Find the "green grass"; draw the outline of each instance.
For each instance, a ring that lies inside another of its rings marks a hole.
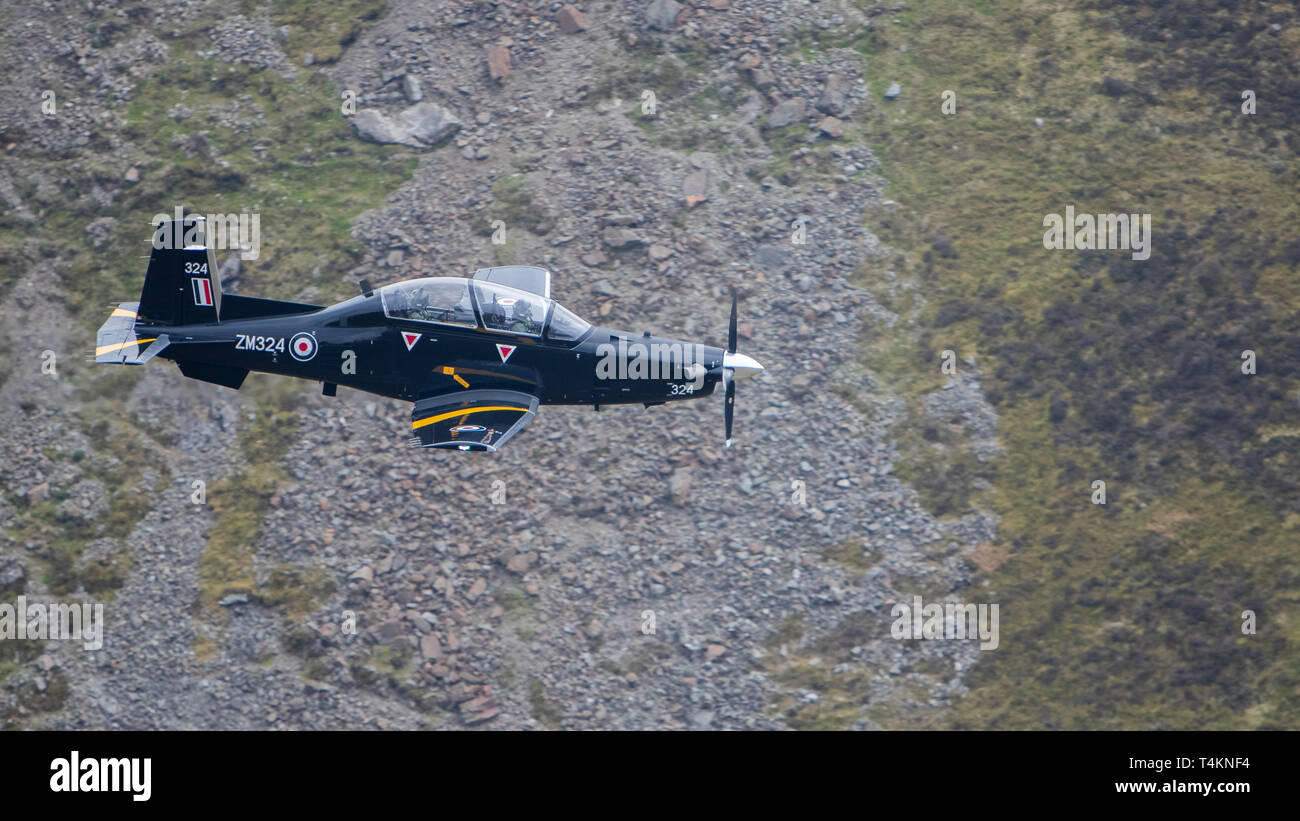
[[[879,555],[874,551],[867,551],[862,541],[855,539],[848,539],[836,545],[825,548],[822,553],[825,558],[838,563],[850,569],[859,573],[867,571],[879,561]]]
[[[359,36],[365,26],[380,18],[387,9],[387,0],[352,0],[342,3],[320,3],[309,0],[278,0],[270,6],[270,17],[275,27],[288,26],[289,30],[284,49],[295,62],[301,63],[306,53],[310,53],[317,63],[335,61],[345,48]],[[261,5],[244,0],[246,8]]]
[[[127,537],[148,511],[159,490],[170,483],[170,474],[159,448],[145,436],[131,420],[107,412],[108,402],[96,399],[81,410],[81,419],[96,455],[88,461],[84,452],[70,452],[59,446],[47,450],[46,457],[56,461],[69,459],[83,465],[83,478],[99,480],[105,488],[105,512],[90,521],[76,521],[61,514],[58,507],[67,497],[67,489],[56,489],[50,499],[34,504],[14,500],[15,514],[4,526],[18,543],[39,545],[33,556],[38,562],[43,580],[56,595],[67,595],[81,589],[92,595],[110,601],[132,567],[132,556],[126,544]],[[97,539],[116,540],[119,549],[90,561],[82,559],[86,546]],[[151,473],[154,477],[151,490],[143,477]]]
[[[217,516],[199,564],[198,602],[199,610],[211,619],[220,618],[219,600],[230,594],[259,594],[253,573],[253,561],[259,533],[274,495],[289,479],[279,462],[297,437],[299,395],[295,387],[280,378],[267,377],[251,377],[244,386],[257,397],[257,411],[241,432],[240,445],[247,463],[239,472],[210,486],[206,497]],[[282,583],[272,585],[267,594],[273,602],[280,599],[294,611],[304,602],[282,590]]]
[[[525,175],[521,173],[498,178],[494,183],[492,194],[493,203],[488,212],[481,217],[478,226],[479,232],[488,235],[493,233],[492,221],[500,220],[505,223],[507,234],[507,243],[496,252],[499,260],[503,254],[513,257],[514,240],[510,232],[523,228],[536,235],[543,236],[553,231],[558,218],[537,198]]]
[[[1300,726],[1300,662],[1294,546],[1300,503],[1294,430],[1300,427],[1300,255],[1298,138],[1288,124],[1296,105],[1297,69],[1283,54],[1293,41],[1264,31],[1279,13],[1294,32],[1294,10],[1253,11],[1198,2],[1177,11],[1156,3],[1052,2],[1010,6],[933,2],[878,21],[870,35],[845,43],[861,52],[873,99],[858,114],[898,206],[868,212],[865,223],[896,251],[891,258],[864,264],[859,281],[902,317],[894,329],[868,328],[864,363],[904,396],[910,413],[894,430],[902,457],[898,469],[936,514],[958,515],[977,505],[1000,514],[999,547],[1008,553],[980,597],[1003,606],[1002,647],[984,657],[969,679],[975,690],[949,716],[952,727],[1231,728]],[[918,399],[941,384],[938,353],[976,356],[1006,454],[992,466],[976,463],[961,432],[927,429]],[[1117,252],[1045,251],[1042,218],[1068,205],[1080,212],[1151,212],[1156,246],[1146,263]],[[1240,635],[1240,611],[1248,607],[1271,615],[1256,636]],[[1238,354],[1248,347],[1267,357],[1269,370],[1243,377]],[[1252,118],[1239,111],[1244,87],[1268,101]],[[1108,505],[1090,504],[1092,480],[1108,481]],[[815,56],[820,38],[798,37],[791,50]],[[941,114],[941,93],[957,92],[957,114]],[[896,81],[904,88],[898,101],[882,101],[884,86]],[[969,492],[975,477],[993,482],[988,495]],[[891,273],[911,287],[890,286]]]
[[[317,567],[300,567],[286,564],[274,567],[267,581],[260,591],[260,598],[264,604],[281,608],[290,621],[302,620],[317,610],[325,599],[334,593],[338,584],[325,568]]]
[[[545,726],[552,729],[560,728],[563,715],[560,709],[546,698],[544,684],[539,678],[531,678],[529,682],[529,698],[534,717]]]
[[[767,654],[759,664],[783,689],[775,698],[770,708],[794,729],[833,730],[848,728],[866,715],[865,710],[870,693],[870,679],[872,672],[856,665],[846,672],[834,673],[836,665],[853,661],[852,649],[876,637],[881,628],[878,620],[866,614],[856,613],[846,617],[841,627],[818,636],[805,638],[805,627],[797,616],[788,616],[765,643]],[[815,700],[806,700],[804,693],[815,694]]]

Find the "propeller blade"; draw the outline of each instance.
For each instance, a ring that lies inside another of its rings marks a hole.
[[[738,310],[737,295],[733,289],[733,301],[731,309],[728,337],[728,343],[727,352],[735,353],[737,349],[737,326]]]
[[[725,424],[725,447],[729,448],[732,444],[732,435],[735,393],[735,380],[733,379],[728,381],[726,387],[724,412]]]

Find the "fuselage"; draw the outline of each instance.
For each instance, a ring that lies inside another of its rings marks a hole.
[[[408,401],[457,389],[504,388],[535,394],[543,404],[653,404],[710,395],[722,376],[724,350],[715,347],[588,325],[552,300],[529,296],[545,315],[530,325],[514,323],[533,332],[508,330],[500,306],[523,301],[508,289],[493,286],[491,305],[479,290],[461,306],[446,306],[436,313],[423,303],[418,311],[407,308],[399,283],[316,311],[230,320],[203,324],[155,326],[154,331],[167,334],[172,344],[158,355],[164,358],[292,376],[350,388]],[[154,336],[148,323],[135,326],[140,335]],[[564,330],[551,322],[561,310],[565,316]],[[452,277],[422,282],[447,283]],[[456,320],[441,323],[430,316]]]

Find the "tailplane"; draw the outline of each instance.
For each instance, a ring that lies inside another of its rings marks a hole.
[[[97,363],[142,365],[171,344],[167,334],[137,331],[135,326],[138,318],[139,303],[119,303],[97,333],[95,357]]]

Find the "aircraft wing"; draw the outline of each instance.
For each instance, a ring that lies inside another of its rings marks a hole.
[[[412,446],[495,452],[535,415],[539,402],[538,396],[517,391],[483,389],[454,392],[418,400],[412,410]]]

